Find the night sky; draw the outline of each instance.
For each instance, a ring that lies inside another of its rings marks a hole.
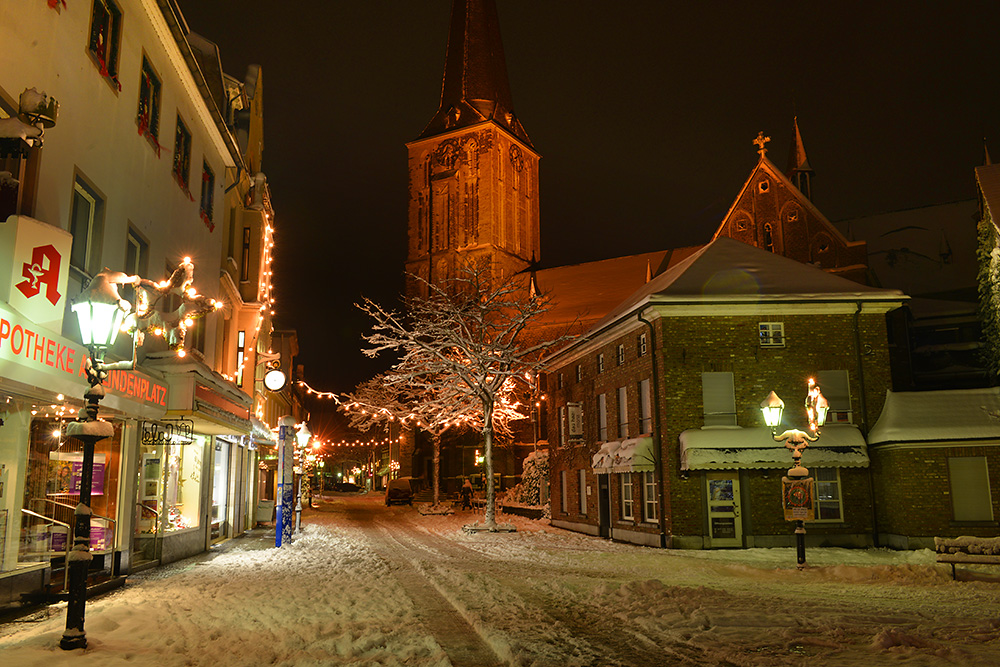
[[[1000,160],[1000,54],[996,47],[1000,2],[677,2],[642,0],[497,0],[515,109],[542,160],[540,179],[542,266],[554,266],[707,242],[757,161],[753,140],[760,130],[771,137],[769,158],[785,168],[796,114],[814,176],[814,203],[832,221],[974,197],[974,167],[982,163],[984,136]],[[438,108],[452,0],[336,0],[284,3],[268,0],[178,0],[191,29],[219,44],[225,72],[241,80],[249,63],[262,65],[265,115],[265,165],[276,215],[276,327],[297,329],[308,383],[320,390],[347,391],[382,368],[359,354],[360,335],[370,324],[352,304],[364,296],[390,304],[401,291],[406,234],[407,176],[405,143],[416,138]]]

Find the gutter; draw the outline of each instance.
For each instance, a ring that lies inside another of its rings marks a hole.
[[[665,481],[663,473],[660,412],[660,404],[659,379],[655,330],[651,322],[643,317],[643,312],[639,311],[636,318],[646,325],[649,331],[649,337],[650,353],[652,357],[653,402],[654,408],[653,422],[654,426],[653,438],[655,450],[654,461],[656,468],[656,476],[659,482],[659,506],[660,548],[666,548],[667,544],[666,519],[666,504]]]

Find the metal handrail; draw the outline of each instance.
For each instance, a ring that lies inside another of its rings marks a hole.
[[[102,515],[92,514],[92,518],[98,518],[108,522],[112,525],[111,545],[111,549],[106,549],[102,552],[114,551],[114,545],[117,534],[117,520]],[[51,503],[52,505],[75,511],[77,505],[72,505],[60,502],[47,498],[32,498],[31,502]],[[67,550],[72,541],[68,542]]]
[[[75,533],[74,529],[71,525],[46,516],[25,508],[21,508],[22,513],[41,519],[46,522],[60,525],[67,528],[67,536],[66,551],[60,552],[51,551],[41,552],[46,555],[65,555],[69,548],[75,538]],[[63,568],[64,579],[63,584],[63,590],[67,590],[67,586],[68,568]]]

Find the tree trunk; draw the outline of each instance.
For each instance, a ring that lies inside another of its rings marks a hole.
[[[433,468],[432,472],[433,482],[433,507],[439,505],[440,491],[440,461],[441,435],[437,433],[432,435],[433,443]]]
[[[484,446],[484,460],[486,471],[486,505],[484,523],[487,528],[492,530],[496,527],[495,516],[495,494],[492,453],[492,439],[493,434],[492,421],[493,404],[491,400],[483,400],[484,424],[483,428]]]

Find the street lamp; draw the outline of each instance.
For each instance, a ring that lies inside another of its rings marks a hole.
[[[298,486],[296,495],[295,516],[295,532],[300,531],[302,507],[301,499],[302,489],[302,481],[305,474],[305,462],[303,457],[301,470],[298,481]],[[304,452],[307,447],[312,434],[307,425],[303,422],[296,435],[299,448]]]
[[[778,434],[777,429],[781,423],[784,406],[783,402],[772,390],[760,405],[764,421],[771,429],[773,440],[785,443],[785,447],[791,451],[794,465],[787,472],[787,476],[782,478],[782,498],[786,521],[796,520],[796,538],[797,566],[800,570],[806,566],[805,555],[805,521],[815,519],[812,497],[813,480],[809,475],[809,470],[801,465],[802,452],[810,443],[818,440],[820,436],[819,428],[824,425],[829,407],[828,403],[813,379],[809,378],[805,404],[806,412],[812,434],[798,429],[788,429]]]
[[[75,511],[73,548],[66,555],[69,582],[67,588],[68,599],[66,628],[59,645],[64,651],[88,647],[84,628],[87,574],[92,557],[89,546],[95,442],[114,436],[114,429],[111,423],[98,418],[99,402],[106,395],[102,384],[111,370],[131,370],[135,368],[137,347],[144,332],[150,330],[168,333],[168,345],[182,349],[185,329],[193,324],[193,319],[222,306],[217,301],[199,296],[191,286],[193,267],[189,258],[185,258],[169,280],[158,283],[105,268],[94,276],[73,302],[71,308],[77,316],[83,344],[88,348],[89,355],[85,362],[85,369],[90,388],[84,393],[86,417],[67,424],[66,435],[80,440],[84,446],[78,504]],[[114,344],[120,330],[129,330],[132,336],[132,358],[112,363],[104,363],[104,354]],[[158,295],[153,304],[168,293],[179,293],[183,304],[165,320],[161,313],[152,310],[146,292]],[[137,306],[122,298],[117,285],[130,284],[136,286]]]

